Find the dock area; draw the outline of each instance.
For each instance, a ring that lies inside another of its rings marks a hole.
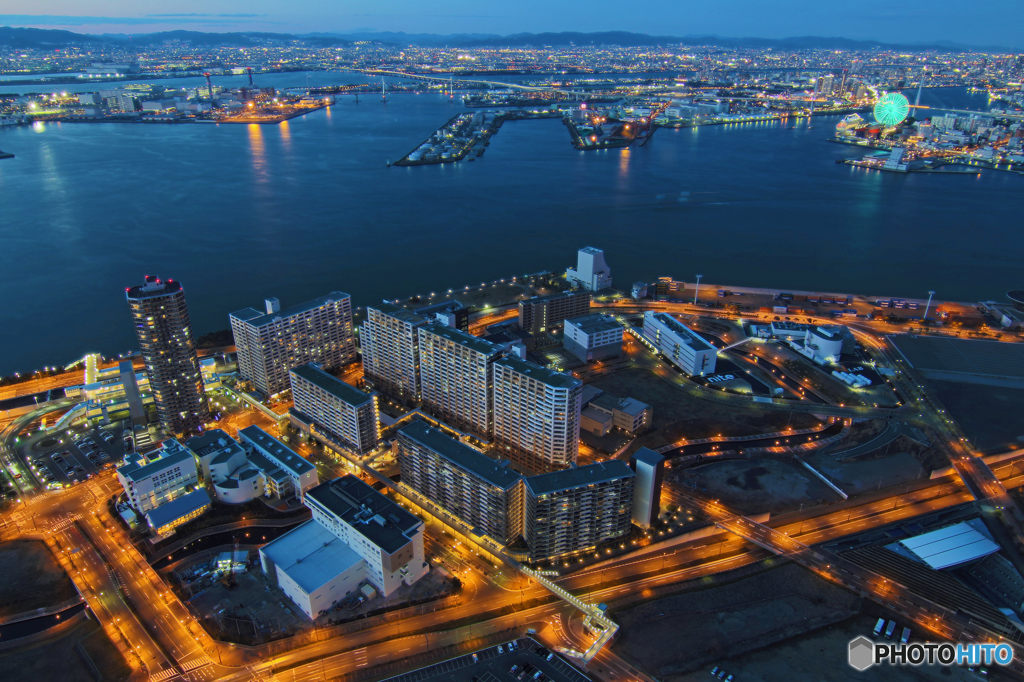
[[[237,115],[216,119],[216,123],[275,125],[294,118],[326,108],[333,103],[317,100],[317,104],[307,105],[302,103],[281,108],[285,110],[272,113],[254,112],[256,113],[243,112]]]
[[[532,112],[517,110],[505,112],[486,111],[482,112],[463,112],[453,117],[432,135],[396,163],[388,165],[403,166],[428,165],[455,162],[468,158],[468,161],[473,161],[484,154],[492,136],[496,134],[506,121],[560,117],[561,113],[548,111]]]

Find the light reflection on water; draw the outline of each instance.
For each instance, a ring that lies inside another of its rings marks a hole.
[[[288,306],[338,288],[353,295],[354,305],[547,269],[563,271],[581,245],[602,246],[619,285],[669,275],[684,279],[702,271],[708,283],[914,296],[933,288],[955,300],[989,300],[1021,285],[1017,258],[1024,240],[1016,226],[1024,203],[1024,177],[984,172],[981,177],[881,173],[837,165],[834,160],[859,155],[860,149],[825,142],[837,118],[814,118],[814,127],[786,122],[658,131],[647,145],[628,150],[575,151],[560,120],[507,122],[480,159],[436,167],[388,168],[463,107],[443,95],[390,93],[386,106],[375,96],[340,98],[334,106],[276,125],[53,124],[0,129],[0,148],[17,156],[0,162],[0,287],[7,295],[0,325],[18,334],[0,334],[0,374],[68,361],[86,351],[117,353],[136,347],[121,291],[148,273],[184,281],[194,328],[199,333],[227,327],[227,313],[277,295]],[[73,283],[75,305],[67,306],[69,283]]]

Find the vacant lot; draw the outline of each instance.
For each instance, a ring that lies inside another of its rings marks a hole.
[[[731,584],[651,601],[614,615],[622,627],[618,640],[613,646],[616,653],[663,682],[675,682],[690,678],[685,674],[700,669],[700,679],[708,679],[706,669],[728,658],[771,645],[775,642],[809,632],[853,616],[859,611],[860,599],[847,591],[821,580],[801,567],[789,564]],[[792,676],[783,679],[816,680],[835,679],[828,676]],[[740,681],[753,678],[736,676]]]
[[[952,417],[961,427],[976,446],[986,451],[1024,442],[1024,419],[1021,415],[1020,405],[1024,405],[1024,389],[999,386],[928,379],[927,384]]]
[[[777,512],[793,509],[802,504],[808,506],[836,501],[839,495],[799,464],[771,459],[756,458],[748,460],[743,459],[714,462],[685,470],[673,470],[669,479],[674,483],[691,488],[695,482],[697,490],[744,514],[754,514],[764,512]]]
[[[56,605],[74,597],[77,593],[71,581],[54,558],[45,543],[39,541],[18,540],[0,543],[0,585],[0,617],[8,617],[41,608]]]
[[[671,682],[706,682],[712,679],[707,672],[716,664],[734,676],[737,682],[785,682],[800,681],[857,682],[861,681],[884,682],[966,682],[982,680],[1006,680],[1011,678],[1001,675],[991,666],[987,677],[983,677],[962,667],[923,666],[874,666],[863,672],[858,672],[847,664],[847,648],[849,641],[861,635],[871,637],[875,616],[859,615],[808,633],[766,646],[756,651],[731,658],[720,658],[689,674],[670,677]]]
[[[728,436],[743,436],[782,431],[789,425],[796,429],[814,428],[823,424],[812,415],[770,410],[751,403],[749,407],[738,407],[694,396],[685,389],[661,378],[652,371],[638,368],[625,370],[609,375],[600,375],[589,383],[596,387],[621,397],[633,397],[654,407],[653,428],[638,439],[636,445],[654,448],[683,439],[699,439],[717,435]]]
[[[4,682],[37,682],[56,679],[62,682],[95,682],[95,677],[74,644],[80,642],[87,656],[98,669],[104,682],[117,682],[128,678],[131,671],[120,652],[94,620],[84,620],[70,629],[62,632],[59,638],[51,639],[0,653],[0,668]]]

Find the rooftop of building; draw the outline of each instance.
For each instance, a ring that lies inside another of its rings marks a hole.
[[[506,357],[496,361],[494,365],[506,367],[520,374],[546,384],[555,388],[571,388],[582,385],[581,381],[571,375],[546,368],[539,365],[512,357]]]
[[[611,316],[599,313],[595,313],[589,315],[566,319],[566,325],[571,324],[587,334],[591,334],[608,331],[618,330],[623,332],[623,327]]]
[[[524,342],[531,338],[532,334],[522,329],[507,327],[503,327],[493,331],[488,327],[488,333],[481,338],[492,343],[503,345],[507,343]]]
[[[116,472],[131,481],[140,481],[168,468],[188,460],[194,462],[192,453],[175,440],[163,441],[161,450],[155,451],[160,457],[151,457],[147,463],[140,460],[132,461],[118,468]]]
[[[651,315],[658,321],[668,327],[671,331],[679,336],[691,346],[694,350],[699,351],[713,350],[713,347],[709,344],[701,337],[673,317],[667,313],[653,313],[647,312]]]
[[[588,254],[593,255],[603,254],[603,250],[596,247],[588,246],[580,249],[579,250],[580,253],[584,253]]]
[[[365,393],[353,386],[325,372],[312,364],[305,364],[290,370],[291,374],[310,382],[343,401],[352,406],[357,407],[372,400],[372,394]]]
[[[476,352],[486,355],[496,354],[502,350],[497,345],[463,331],[446,326],[439,323],[432,323],[422,327],[420,333],[428,333],[442,337]]]
[[[209,496],[205,488],[200,487],[189,493],[180,496],[150,511],[146,515],[147,520],[151,527],[158,529],[211,504]]]
[[[623,398],[607,393],[603,393],[590,401],[590,404],[596,407],[610,411],[616,410],[634,416],[644,411],[651,406],[634,398],[627,397]]]
[[[306,460],[297,453],[256,425],[251,425],[239,431],[239,436],[244,438],[277,460],[281,466],[289,470],[298,477],[315,469],[315,466]]]
[[[829,340],[841,340],[842,336],[840,328],[836,326],[820,326],[815,328],[810,332],[814,335],[821,338]]]
[[[340,574],[358,564],[362,559],[357,553],[329,530],[315,520],[309,520],[262,547],[260,551],[277,566],[281,568],[306,594],[312,593]]]
[[[234,452],[243,450],[238,442],[222,429],[212,429],[199,436],[188,439],[183,445],[199,458],[204,458],[211,455],[215,455],[212,462],[217,463],[231,456]]]
[[[813,325],[788,321],[774,321],[771,324],[772,330],[796,331],[806,331],[811,328]]]
[[[372,309],[409,324],[420,324],[428,321],[424,317],[411,310],[386,302],[382,302],[384,303],[366,306],[368,311]]]
[[[665,460],[665,456],[657,452],[646,447],[641,447],[631,455],[631,459],[638,461],[651,466],[657,466]]]
[[[605,393],[603,390],[591,385],[584,385],[581,394],[581,404],[586,405]]]
[[[534,495],[542,495],[595,484],[603,483],[634,476],[633,472],[626,463],[620,460],[611,460],[580,467],[576,467],[529,477],[525,479],[526,485]]]
[[[410,540],[410,536],[423,522],[355,476],[348,475],[320,484],[306,492],[307,505],[311,500],[339,518],[387,553],[392,554],[406,545]]]
[[[182,291],[182,287],[180,283],[173,280],[162,280],[154,276],[146,275],[144,280],[144,284],[126,288],[126,295],[128,299],[144,299],[171,295]]]
[[[484,454],[445,434],[442,430],[432,427],[426,422],[416,421],[400,430],[398,434],[434,451],[457,466],[466,470],[493,485],[505,489],[511,488],[522,478],[520,474],[509,468],[506,461],[492,459]]]
[[[349,294],[337,290],[320,297],[271,313],[260,311],[250,307],[231,313],[230,317],[236,318],[256,327],[267,325],[276,320],[302,314],[320,307],[346,298],[350,298]]]

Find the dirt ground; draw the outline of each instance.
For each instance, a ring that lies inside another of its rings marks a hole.
[[[796,430],[822,426],[821,421],[809,414],[784,412],[764,409],[753,404],[748,408],[728,406],[719,402],[698,398],[658,377],[652,371],[637,368],[595,377],[589,384],[618,396],[635,398],[651,405],[653,409],[652,428],[636,440],[631,450],[643,446],[654,448],[683,439],[699,439],[717,435],[728,436],[743,436],[782,431],[789,425]]]
[[[689,672],[711,667],[724,659],[762,648],[780,640],[802,634],[848,618],[859,612],[860,598],[840,588],[825,582],[798,565],[787,565],[726,585],[651,601],[614,615],[621,628],[619,638],[612,647],[616,653],[663,682],[678,682]]]
[[[858,615],[807,634],[794,637],[753,652],[731,658],[714,661],[691,673],[667,678],[666,682],[706,682],[712,679],[708,673],[715,664],[735,677],[736,682],[858,682],[862,680],[874,682],[974,682],[982,680],[1007,680],[1014,679],[999,673],[995,666],[990,666],[988,676],[981,676],[964,668],[937,666],[874,666],[862,672],[857,671],[847,664],[847,646],[850,641],[862,635],[872,638],[872,631],[876,618],[868,615]]]
[[[968,383],[928,380],[927,384],[955,421],[959,423],[975,446],[985,451],[997,450],[1008,445],[1021,445],[1024,441],[1024,419],[1021,415],[1020,407],[1024,402],[1024,389]]]
[[[901,451],[897,440],[889,450],[888,456],[872,457],[870,453],[853,461],[836,460],[825,453],[818,453],[806,458],[807,462],[830,479],[836,485],[850,496],[874,491],[880,488],[912,482],[926,478],[930,475],[930,469],[926,469],[911,452]],[[885,447],[876,452],[884,453]]]
[[[120,652],[94,620],[84,620],[68,630],[62,632],[59,638],[51,639],[0,653],[0,668],[4,682],[38,682],[46,680],[59,680],[63,682],[95,682],[95,677],[76,649],[75,644],[80,641],[88,656],[99,670],[104,681],[117,682],[128,679],[131,671]]]
[[[72,598],[77,594],[72,583],[43,542],[28,540],[16,540],[0,544],[0,586],[0,617],[6,617],[57,604]]]
[[[729,460],[711,463],[688,469],[673,470],[669,477],[672,483],[689,489],[695,481],[697,491],[719,500],[725,505],[744,514],[755,514],[765,512],[775,513],[796,508],[803,504],[807,506],[835,501],[840,498],[834,491],[799,464],[764,458],[756,458],[748,460]]]

